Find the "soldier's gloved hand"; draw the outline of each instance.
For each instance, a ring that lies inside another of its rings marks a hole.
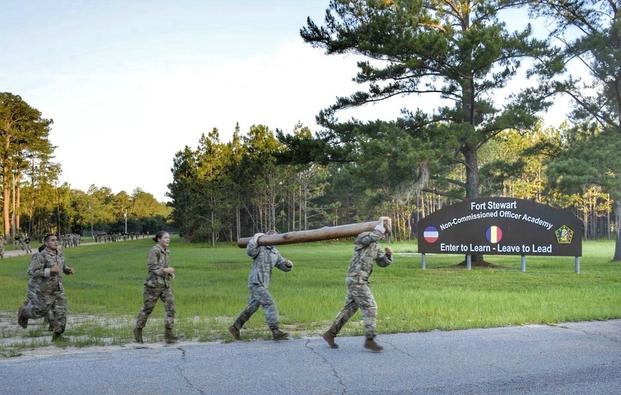
[[[169,267],[162,269],[163,272],[169,274],[175,274],[176,272],[176,270],[172,267]]]
[[[378,231],[383,234],[386,233],[385,222],[383,219],[387,217],[380,217],[380,218],[377,225],[374,228],[374,230]]]
[[[53,265],[50,269],[50,273],[56,274],[60,272],[60,266],[56,265]]]
[[[257,233],[252,236],[252,241],[256,244],[259,238],[265,234],[263,233]]]
[[[291,268],[293,267],[293,262],[290,260],[285,260],[285,263],[284,263],[286,267]]]
[[[379,220],[383,225],[385,229],[385,233],[390,234],[392,231],[392,222],[391,218],[386,216],[383,216],[379,218]]]
[[[65,268],[67,269],[67,274],[70,275],[74,274],[75,272],[74,268],[70,267]]]
[[[392,255],[393,251],[392,251],[391,247],[385,247],[385,254],[388,255]]]

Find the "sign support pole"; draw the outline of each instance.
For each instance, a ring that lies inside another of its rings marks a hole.
[[[471,270],[472,266],[471,262],[472,258],[471,255],[466,255],[466,259],[467,269],[470,270]]]
[[[421,253],[421,269],[426,269],[426,258],[425,253]]]
[[[580,257],[578,256],[576,257],[575,258],[575,270],[576,274],[580,274]]]
[[[521,272],[526,272],[526,256],[522,255],[521,258]]]

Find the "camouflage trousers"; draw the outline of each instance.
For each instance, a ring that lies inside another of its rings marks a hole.
[[[23,313],[26,318],[30,319],[47,318],[51,329],[55,333],[61,334],[65,331],[66,323],[66,316],[67,306],[65,294],[63,289],[59,289],[43,292],[37,289],[29,288],[27,297],[23,305]]]
[[[363,282],[348,278],[347,282],[348,288],[348,292],[346,297],[344,306],[336,318],[328,332],[335,336],[339,333],[342,328],[355,313],[359,308],[362,312],[366,338],[374,338],[376,335],[376,325],[377,305],[367,282]]]
[[[159,298],[164,303],[165,309],[165,328],[172,329],[174,325],[175,309],[175,300],[171,288],[163,287],[149,287],[145,286],[143,295],[144,305],[137,317],[136,324],[136,328],[144,328],[145,325],[149,316],[152,312]]]
[[[268,289],[262,286],[254,285],[249,287],[250,293],[248,300],[248,304],[240,314],[233,325],[239,330],[243,327],[243,326],[260,307],[262,307],[264,311],[266,321],[268,326],[271,330],[278,329],[279,323],[277,307]]]

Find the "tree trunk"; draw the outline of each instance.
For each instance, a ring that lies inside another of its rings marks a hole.
[[[11,235],[14,240],[17,234],[16,231],[16,178],[14,174],[11,174],[11,215],[10,213],[11,221]]]
[[[16,205],[15,209],[16,223],[16,231],[19,233],[21,229],[20,218],[21,195],[21,186],[20,188],[21,175],[18,173],[16,177]]]
[[[9,181],[10,177],[5,170],[3,177],[3,227],[4,235],[7,236],[10,234],[10,185]]]
[[[304,229],[307,230],[308,228],[308,211],[307,213],[308,205],[308,186],[309,185],[305,184],[304,191]]]
[[[610,194],[607,194],[607,205],[606,203],[607,219],[606,225],[607,233],[607,237],[609,241],[611,238],[611,228],[610,224],[611,216],[610,218],[611,211],[611,207]]]
[[[275,191],[272,191],[272,194],[270,200],[270,207],[271,225],[270,229],[272,230],[276,230],[277,228],[276,215],[276,195]]]
[[[280,234],[268,235],[261,236],[259,240],[259,245],[278,245],[300,243],[319,241],[355,236],[363,232],[373,230],[379,221],[372,221],[370,222],[352,224],[330,227],[325,227],[313,230],[297,231]],[[251,237],[238,239],[238,245],[241,249],[246,247]]]
[[[239,205],[236,205],[236,239],[239,239],[241,236],[241,229],[240,231],[241,223],[240,209]]]
[[[291,231],[295,231],[296,229],[296,211],[295,198],[295,194],[296,188],[293,188],[292,191],[292,201],[291,199],[292,204],[291,208],[292,214],[292,218],[291,222],[292,226],[290,228]]]
[[[615,228],[616,236],[615,251],[613,259],[615,261],[621,261],[621,201],[617,200],[615,203]]]
[[[465,158],[466,166],[466,199],[475,199],[479,197],[479,185],[478,162],[477,153],[475,149],[467,147],[463,153]]]
[[[211,245],[214,246],[215,246],[215,217],[213,209],[211,212]]]
[[[466,164],[466,199],[475,199],[479,197],[479,178],[478,169],[477,150],[467,147],[464,152]],[[483,263],[485,257],[481,254],[472,254],[472,264]]]
[[[582,211],[583,216],[584,228],[584,239],[587,240],[589,239],[588,231],[589,225],[588,210],[585,205]]]

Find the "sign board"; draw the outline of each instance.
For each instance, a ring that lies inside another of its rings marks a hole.
[[[571,211],[558,209],[528,200],[511,198],[479,198],[448,206],[420,220],[417,226],[418,252],[425,253],[515,255],[545,255],[578,257],[582,255],[582,242],[583,224]]]

